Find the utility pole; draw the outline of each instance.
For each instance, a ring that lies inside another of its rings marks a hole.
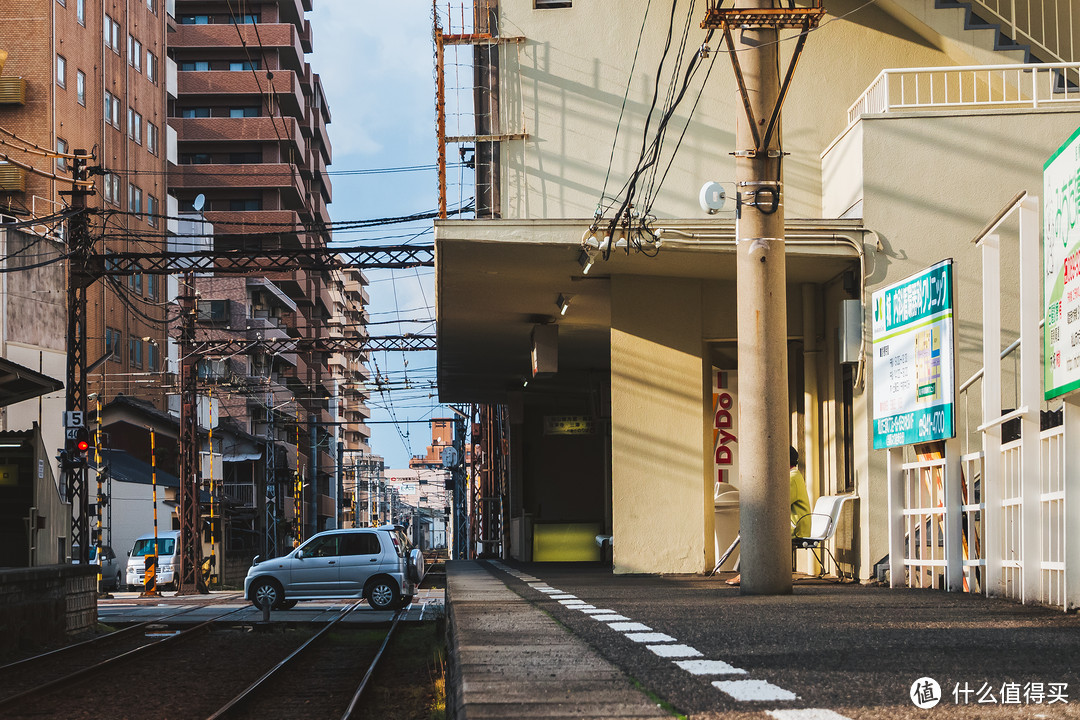
[[[195,330],[197,310],[194,273],[189,270],[184,274],[178,299],[180,311],[179,350],[180,358],[180,509],[180,538],[181,546],[178,589],[177,595],[207,593],[208,589],[201,575],[202,555],[200,500],[201,472],[199,459],[198,407],[196,355],[194,351]]]
[[[738,311],[738,363],[740,398],[740,473],[741,593],[778,595],[792,593],[789,476],[790,421],[788,392],[785,243],[780,110],[808,33],[824,13],[822,8],[777,8],[778,0],[738,0],[738,7],[722,10],[718,1],[712,0],[702,27],[722,29],[736,77],[744,112],[737,114],[735,161],[737,192],[736,218]],[[802,29],[784,80],[780,79],[779,30]]]

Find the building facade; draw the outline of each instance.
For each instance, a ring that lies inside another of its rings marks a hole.
[[[611,4],[504,0],[476,4],[475,26],[459,29],[442,19],[446,36],[486,32],[504,39],[495,55],[469,49],[484,89],[475,93],[477,125],[446,144],[475,143],[492,160],[477,170],[477,196],[490,198],[475,220],[443,220],[436,223],[440,400],[509,406],[511,473],[506,495],[507,555],[531,558],[538,526],[571,528],[588,541],[594,533],[611,535],[615,572],[705,572],[716,559],[717,495],[739,485],[737,418],[766,400],[739,393],[735,193],[735,120],[744,111],[726,48],[714,37],[682,104],[673,110],[654,176],[640,170],[642,150],[654,142],[668,81],[678,90],[673,48],[664,61],[668,19],[647,15],[648,2]],[[1080,110],[1069,84],[1037,65],[1076,59],[1036,28],[979,27],[966,6],[900,2],[884,7],[828,4],[825,19],[809,34],[782,113],[782,199],[785,216],[789,427],[777,428],[800,452],[810,497],[853,493],[833,548],[843,570],[866,579],[888,552],[886,452],[874,449],[873,370],[870,354],[871,294],[949,258],[956,274],[956,378],[969,378],[981,367],[981,339],[969,332],[981,322],[981,259],[971,240],[1019,190],[1039,191],[1043,164],[1080,124]],[[682,69],[705,41],[704,9],[676,4],[674,33],[686,32]],[[708,180],[727,188],[728,203],[714,216],[699,206],[699,193]],[[1001,318],[1004,335],[1018,335],[1017,290],[1004,285]],[[630,215],[617,215],[629,180],[643,187]],[[790,59],[798,35],[781,34],[781,59]],[[1045,8],[1058,30],[1077,22]],[[855,340],[841,343],[841,327],[854,320]],[[999,32],[1024,41],[1002,48]]]

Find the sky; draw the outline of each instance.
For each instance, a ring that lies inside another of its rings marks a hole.
[[[430,5],[422,0],[385,3],[372,0],[314,0],[314,10],[307,14],[312,26],[314,52],[306,58],[321,78],[333,120],[328,128],[332,150],[331,179],[334,198],[329,210],[334,221],[395,217],[431,211],[438,206],[433,67]],[[385,458],[387,468],[404,468],[411,456],[424,454],[431,437],[427,423],[405,422],[450,415],[436,403],[434,352],[382,353],[371,354],[371,444],[373,452]],[[434,272],[432,267],[404,270],[367,270],[372,335],[434,334]],[[423,222],[388,226],[362,233],[336,234],[334,240],[347,245],[432,244],[432,221]],[[342,172],[430,165],[423,171],[346,174]],[[388,391],[377,392],[376,372],[387,381]]]

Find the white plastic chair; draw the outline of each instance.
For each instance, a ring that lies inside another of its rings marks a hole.
[[[795,550],[800,549],[810,549],[819,561],[820,565],[824,568],[824,558],[816,553],[817,549],[823,551],[833,562],[838,574],[842,580],[845,576],[835,557],[827,547],[826,542],[833,537],[837,528],[844,503],[857,497],[854,493],[849,495],[822,496],[816,501],[812,512],[802,516],[800,520],[809,517],[811,524],[810,531],[804,536],[792,536],[792,564],[795,565]]]

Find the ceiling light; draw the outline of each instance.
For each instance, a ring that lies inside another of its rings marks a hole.
[[[587,275],[591,269],[594,263],[594,254],[584,249],[582,249],[579,255],[578,261],[582,268],[582,274]]]
[[[559,309],[561,317],[565,315],[569,306],[572,295],[565,295],[560,293],[557,298],[556,303]]]

